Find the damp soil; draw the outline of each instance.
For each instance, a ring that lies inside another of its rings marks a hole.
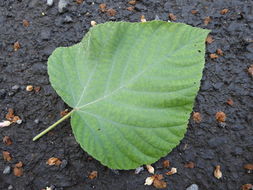
[[[145,178],[150,175],[146,170],[136,175],[133,170],[125,171],[110,170],[84,152],[76,142],[73,136],[69,121],[63,122],[55,129],[36,142],[32,142],[33,137],[60,118],[60,112],[67,107],[50,85],[47,72],[47,59],[54,49],[60,46],[70,46],[80,41],[89,28],[92,20],[101,23],[108,21],[125,21],[138,22],[143,14],[147,20],[161,19],[165,21],[169,20],[168,13],[176,15],[176,22],[182,22],[195,26],[212,30],[210,34],[215,41],[207,45],[206,52],[206,61],[200,88],[195,103],[193,111],[201,113],[202,121],[198,124],[190,117],[186,136],[170,154],[153,164],[157,173],[162,174],[169,170],[162,168],[162,162],[167,159],[171,162],[171,166],[176,167],[179,173],[164,178],[168,183],[167,190],[183,190],[192,184],[197,184],[200,190],[235,190],[247,183],[253,183],[253,176],[244,170],[243,165],[253,162],[253,79],[246,70],[253,62],[253,1],[233,0],[229,1],[219,0],[194,0],[190,1],[176,0],[167,1],[161,0],[137,1],[137,5],[131,5],[124,1],[85,0],[81,5],[71,0],[62,14],[58,12],[58,1],[55,0],[52,7],[47,6],[45,0],[0,0],[0,120],[4,119],[8,108],[13,108],[15,112],[23,121],[20,125],[16,124],[0,129],[0,137],[9,136],[13,142],[9,147],[0,141],[0,150],[10,152],[13,158],[9,163],[0,158],[0,189],[29,190],[39,190],[54,185],[56,190],[87,190],[91,189],[106,190],[129,190],[156,189],[152,186],[143,186]],[[23,175],[19,178],[12,173],[13,167],[18,161],[23,161]],[[60,166],[47,166],[46,161],[51,157],[58,157],[65,162]],[[100,3],[106,3],[107,7],[116,10],[115,16],[102,13],[99,9]],[[222,110],[227,116],[225,124],[219,124],[215,118],[215,113]],[[216,165],[220,165],[223,176],[218,180],[212,175]],[[42,89],[38,92],[26,92],[26,85],[38,86]],[[224,55],[212,60],[208,55],[216,52],[220,48]],[[98,171],[98,177],[93,180],[86,178],[91,171]],[[184,164],[191,161],[195,163],[195,169],[185,168]],[[3,171],[6,166],[11,166],[11,173],[3,175]],[[13,51],[13,45],[17,40],[20,44],[20,49]],[[204,19],[209,16],[211,20],[206,26],[204,23]],[[29,23],[28,27],[22,26],[25,18]],[[231,106],[226,103],[229,98],[235,103]],[[223,9],[230,10],[225,14],[219,13]],[[197,10],[196,14],[192,14],[191,10]],[[134,6],[134,10],[128,9]]]

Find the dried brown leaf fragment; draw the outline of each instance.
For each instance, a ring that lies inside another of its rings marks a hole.
[[[66,116],[69,112],[69,111],[70,110],[66,109],[60,112],[60,116],[62,117]]]
[[[126,9],[129,11],[132,11],[136,8],[134,7],[127,7]]]
[[[37,94],[41,89],[41,87],[40,86],[36,86],[35,88],[34,86],[34,90]]]
[[[208,35],[206,39],[206,41],[209,45],[210,44],[214,41],[211,35]]]
[[[167,183],[161,179],[163,179],[163,176],[161,175],[155,175],[154,182],[153,180],[153,185],[155,188],[162,189],[167,187]]]
[[[172,167],[170,171],[165,173],[167,175],[172,175],[177,173],[177,168]]]
[[[12,121],[13,120],[15,116],[14,113],[14,109],[13,108],[9,108],[8,111],[8,112],[5,117],[7,120]]]
[[[223,56],[224,55],[222,50],[220,48],[216,50],[216,53],[219,55]]]
[[[16,51],[20,49],[21,47],[20,43],[18,41],[14,43],[13,47],[14,51]]]
[[[208,56],[212,59],[215,59],[219,57],[217,54],[213,53]]]
[[[195,167],[195,166],[194,162],[189,162],[185,164],[184,167],[187,168],[191,168],[191,169]]]
[[[234,103],[232,99],[230,99],[232,98],[228,99],[226,103],[231,106],[233,106]]]
[[[248,73],[252,76],[253,76],[253,64],[251,65],[250,65],[248,69]]]
[[[211,21],[212,20],[210,16],[206,17],[204,19],[204,25],[208,25]]]
[[[77,5],[78,4],[82,4],[84,0],[76,0]]]
[[[23,168],[20,168],[14,167],[13,172],[14,175],[18,177],[22,176],[23,174]]]
[[[170,20],[175,21],[176,21],[177,18],[176,17],[173,13],[169,13],[169,15],[168,15],[170,19]]]
[[[24,27],[28,27],[30,25],[29,21],[24,19],[22,22],[22,23]]]
[[[220,14],[224,15],[225,14],[229,12],[229,9],[222,9],[220,12]]]
[[[3,139],[3,143],[9,146],[10,145],[13,143],[10,137],[8,136],[4,136]]]
[[[242,184],[241,190],[252,190],[253,189],[253,185],[251,184],[244,184],[243,186]]]
[[[3,151],[2,153],[3,157],[4,160],[8,162],[12,160],[11,154],[7,151]]]
[[[47,164],[51,166],[54,165],[59,166],[62,162],[59,158],[53,157],[52,157],[48,159],[46,163]]]
[[[99,7],[100,11],[104,13],[105,11],[106,13],[106,4],[104,3],[100,4]]]
[[[194,15],[198,13],[198,10],[191,10],[191,13]]]
[[[225,122],[226,118],[226,114],[224,112],[220,111],[216,113],[216,117],[215,115],[217,121],[220,122]]]
[[[12,121],[12,122],[17,123],[18,123],[19,120],[21,120],[20,117],[18,116],[14,116],[13,120]],[[21,122],[22,122],[23,121],[21,121]]]
[[[19,167],[17,168],[23,167],[23,163],[20,161],[14,165],[16,166],[14,167]]]
[[[133,5],[134,5],[138,2],[136,0],[132,0],[128,2],[128,4]]]
[[[169,168],[170,164],[169,160],[164,160],[162,164],[163,164],[163,168]]]
[[[244,167],[244,169],[246,169],[248,173],[252,173],[253,169],[253,164],[245,164]]]
[[[117,11],[116,10],[111,8],[112,9],[108,9],[107,12],[108,16],[111,16],[112,17],[116,15],[117,13]]]
[[[200,123],[202,121],[202,117],[200,113],[198,112],[194,112],[193,115],[193,119],[196,123]]]
[[[10,109],[9,107],[8,112],[5,117],[8,121],[12,123],[16,123],[21,124],[22,122],[22,121],[19,116],[15,116],[14,113],[14,111],[11,107]]]
[[[96,171],[92,171],[88,176],[89,179],[93,179],[97,178],[98,174],[98,172]]]
[[[13,174],[18,177],[22,176],[23,174],[23,170],[22,166],[23,168],[23,164],[21,161],[16,164],[15,165],[13,170]]]
[[[152,185],[152,183],[154,187],[160,189],[165,188],[167,187],[167,183],[166,182],[161,179],[163,179],[163,175],[159,174],[157,174],[150,177],[147,177],[145,181],[144,185]]]

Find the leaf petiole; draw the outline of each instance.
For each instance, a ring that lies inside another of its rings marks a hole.
[[[54,128],[60,123],[70,117],[75,110],[73,108],[73,110],[63,117],[56,122],[52,125],[50,126],[46,129],[37,135],[33,138],[33,141],[36,141],[37,140],[48,132]]]

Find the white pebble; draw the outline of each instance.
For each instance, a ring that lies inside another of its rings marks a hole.
[[[198,186],[199,185],[193,184],[186,189],[187,190],[198,190],[199,189]]]
[[[58,10],[61,14],[62,13],[64,9],[67,5],[68,4],[66,0],[60,0],[58,4]]]
[[[11,167],[10,166],[6,166],[3,172],[3,174],[9,174],[11,171]]]
[[[22,122],[22,120],[20,119],[16,121],[17,124],[21,124]]]
[[[48,6],[52,6],[53,4],[53,0],[47,0],[47,4]]]
[[[144,170],[144,168],[143,167],[139,167],[135,169],[135,174],[139,174],[140,172]]]

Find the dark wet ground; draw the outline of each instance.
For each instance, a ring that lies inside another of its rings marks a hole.
[[[158,17],[162,20],[168,20],[168,14],[173,13],[177,18],[176,22],[183,22],[195,26],[211,29],[211,34],[215,41],[207,46],[206,64],[200,90],[196,99],[194,110],[200,112],[203,118],[202,122],[198,124],[190,120],[187,134],[179,146],[172,151],[169,155],[154,164],[157,173],[163,173],[167,171],[161,167],[162,161],[166,159],[170,160],[172,166],[177,168],[178,173],[174,175],[165,177],[169,190],[182,190],[194,183],[198,185],[200,190],[236,190],[246,183],[253,183],[253,175],[246,173],[242,165],[253,162],[253,78],[247,73],[247,69],[253,62],[253,2],[236,0],[228,1],[221,0],[207,1],[200,0],[192,1],[174,0],[168,1],[160,0],[138,1],[133,12],[125,9],[131,6],[126,2],[94,0],[86,0],[81,4],[71,1],[64,12],[60,14],[57,7],[58,1],[55,1],[53,7],[48,7],[45,0],[0,0],[0,119],[4,119],[8,108],[13,108],[15,112],[23,121],[21,125],[16,124],[0,129],[1,138],[5,136],[10,136],[14,143],[10,146],[0,143],[0,149],[11,153],[13,158],[10,162],[6,162],[0,156],[0,189],[6,190],[11,184],[15,190],[38,190],[54,184],[56,189],[73,190],[105,189],[126,190],[156,189],[151,186],[143,186],[146,177],[151,175],[145,170],[136,176],[133,170],[115,172],[103,166],[98,162],[90,158],[79,146],[75,141],[68,120],[61,124],[54,130],[35,143],[31,140],[33,136],[60,118],[60,111],[64,110],[66,106],[49,84],[46,63],[48,57],[55,48],[61,46],[68,46],[79,42],[90,26],[90,21],[94,20],[98,23],[114,20],[119,21],[139,21],[142,14],[148,20],[152,20]],[[2,171],[7,165],[12,167],[20,160],[24,163],[24,175],[18,178],[12,174],[3,175]],[[226,127],[220,127],[215,118],[216,111],[223,111],[227,116]],[[67,163],[58,167],[46,165],[47,159],[54,156],[66,161]],[[107,8],[114,8],[117,12],[115,16],[110,16],[99,11],[100,3],[106,3]],[[218,180],[212,175],[215,165],[220,165],[224,177]],[[209,53],[215,53],[218,48],[222,49],[224,55],[216,59],[209,59]],[[24,89],[30,84],[41,87],[40,92],[28,92]],[[93,180],[87,179],[87,175],[94,170],[98,171],[98,178]],[[195,169],[184,168],[184,164],[190,161],[195,162]],[[20,42],[21,48],[15,52],[12,47],[16,41]],[[24,19],[29,20],[29,27],[24,27],[22,23]],[[204,19],[210,15],[211,20],[205,27]],[[225,8],[230,10],[224,16],[219,12]],[[226,103],[230,97],[234,102],[233,107]],[[195,14],[190,13],[193,9],[199,12]],[[17,84],[19,89],[13,87]]]

